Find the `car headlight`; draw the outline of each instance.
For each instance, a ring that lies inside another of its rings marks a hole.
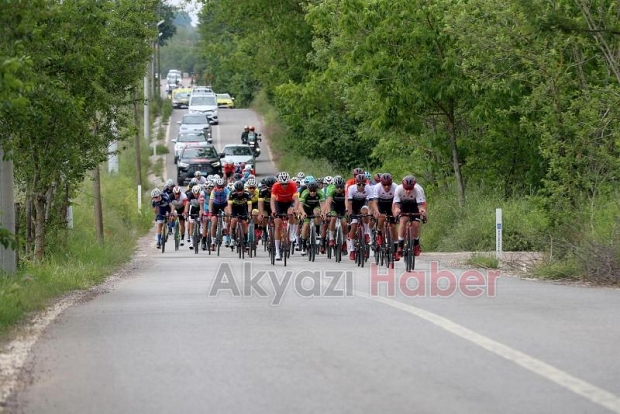
[[[179,167],[184,168],[188,168],[189,166],[189,164],[187,163],[179,162],[178,165]]]
[[[213,165],[212,166],[216,168],[220,166],[220,162],[215,162],[211,164]]]

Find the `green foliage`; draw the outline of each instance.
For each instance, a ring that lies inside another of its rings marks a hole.
[[[481,268],[485,268],[489,269],[490,268],[495,269],[499,268],[499,261],[497,257],[486,254],[475,253],[467,260],[467,264],[471,266]]]

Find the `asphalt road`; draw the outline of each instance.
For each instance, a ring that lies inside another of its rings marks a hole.
[[[219,257],[201,251],[197,256],[188,249],[159,253],[151,236],[136,253],[141,259],[129,276],[121,280],[111,291],[68,309],[53,322],[33,348],[29,358],[28,384],[11,396],[9,412],[38,413],[373,413],[620,413],[620,291],[528,281],[488,272],[462,271],[431,260],[436,257],[423,252],[417,266],[418,285],[400,262],[391,276],[384,269],[358,268],[347,259],[337,264],[321,255],[313,264],[296,253],[285,268],[281,262],[272,267],[265,252],[242,262],[228,249]],[[237,109],[220,112],[221,125],[215,128],[215,146],[238,141],[242,124],[261,124],[250,110]],[[257,168],[266,174],[269,163],[265,156]]]

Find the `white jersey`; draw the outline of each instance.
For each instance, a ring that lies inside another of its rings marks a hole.
[[[205,184],[207,181],[206,177],[202,176],[198,177],[195,177],[200,185]]]
[[[177,199],[172,193],[171,198],[171,203],[173,207],[177,210],[184,208],[185,203],[187,199],[187,196],[185,192],[181,191],[180,195]]]
[[[394,182],[388,189],[384,188],[382,184],[379,183],[373,186],[374,192],[374,197],[379,202],[392,202],[395,196],[396,190],[398,186]]]
[[[394,203],[410,203],[417,202],[417,204],[425,203],[426,202],[424,190],[420,185],[416,183],[413,190],[409,191],[405,190],[402,184],[397,186],[396,191],[395,189]]]
[[[353,185],[349,186],[347,193],[347,199],[356,202],[365,202],[369,200],[374,198],[374,190],[372,186],[367,183],[362,190],[358,190],[358,185]]]

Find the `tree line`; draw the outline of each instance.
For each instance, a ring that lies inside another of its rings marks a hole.
[[[546,2],[527,0],[283,0],[209,0],[202,9],[199,28],[203,41],[200,51],[215,79],[214,87],[234,93],[240,101],[249,102],[261,90],[266,92],[288,130],[288,146],[311,157],[330,160],[335,167],[348,169],[360,165],[375,171],[390,171],[398,176],[413,172],[431,190],[454,192],[461,207],[466,207],[469,193],[500,192],[504,198],[537,197],[558,227],[562,218],[591,217],[599,204],[612,200],[618,212],[617,186],[620,175],[620,62],[620,8],[615,0],[558,0]]]
[[[134,104],[135,91],[144,75],[156,38],[163,42],[174,34],[173,9],[158,0],[135,1],[131,0],[77,1],[31,0],[0,0],[0,148],[4,156],[13,160],[16,198],[26,205],[28,217],[20,217],[19,221],[32,220],[34,238],[25,250],[26,255],[42,261],[46,250],[46,236],[55,229],[66,227],[66,212],[71,198],[82,181],[107,158],[109,142],[120,139],[115,130],[135,131],[140,126],[135,124],[129,110]],[[8,230],[4,229],[4,244],[9,240]],[[165,23],[156,26],[162,18]]]

